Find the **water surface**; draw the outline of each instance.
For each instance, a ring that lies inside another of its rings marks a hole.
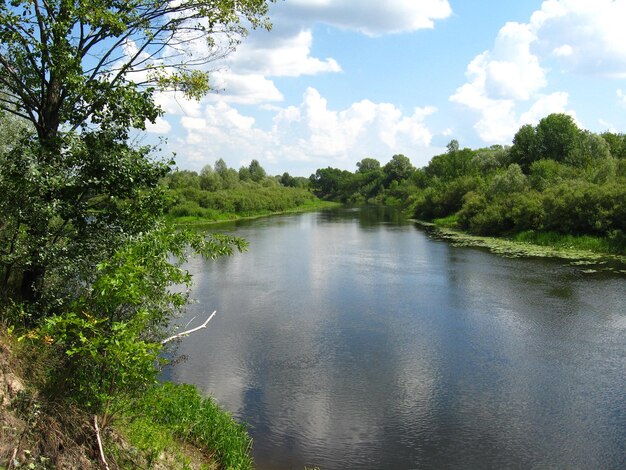
[[[250,426],[256,464],[259,469],[303,469],[305,465],[326,469],[519,468],[626,469],[626,278],[608,274],[587,274],[563,261],[503,258],[477,249],[459,248],[429,238],[421,229],[386,210],[343,210],[242,221],[224,228],[250,241],[250,252],[215,261],[194,259],[188,264],[197,282],[192,295],[198,302],[190,308],[189,317],[197,316],[200,323],[213,309],[219,312],[208,328],[183,341],[179,351],[188,358],[166,372],[173,381],[193,383]]]

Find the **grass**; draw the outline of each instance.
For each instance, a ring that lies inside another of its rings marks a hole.
[[[433,222],[436,226],[454,228],[457,226],[458,217],[455,213],[444,218],[442,218],[434,219]]]
[[[226,412],[219,408],[212,399],[202,397],[194,386],[188,385],[178,385],[168,382],[150,388],[132,408],[132,414],[122,420],[120,430],[125,437],[153,461],[158,458],[166,450],[176,449],[175,443],[193,446],[203,452],[218,468],[233,469],[251,469],[253,463],[250,454],[252,441],[244,426],[238,423]],[[185,468],[184,449],[179,449],[173,456],[182,462],[181,468]]]
[[[529,243],[542,246],[547,246],[567,249],[584,250],[602,254],[606,253],[620,255],[625,254],[625,249],[623,241],[616,238],[601,237],[588,235],[581,235],[561,234],[554,232],[523,231],[511,237],[514,241]]]
[[[252,460],[250,453],[252,441],[244,426],[238,423],[211,399],[202,397],[194,386],[165,383],[150,387],[139,399],[131,400],[119,398],[122,411],[102,434],[106,458],[113,468],[233,469],[252,469]],[[101,468],[93,426],[93,416],[63,401],[52,400],[45,394],[45,377],[60,365],[47,356],[49,348],[26,341],[18,342],[19,333],[5,327],[8,314],[0,308],[0,423],[0,470],[11,459],[15,449],[15,461],[22,468],[77,468],[92,469]]]

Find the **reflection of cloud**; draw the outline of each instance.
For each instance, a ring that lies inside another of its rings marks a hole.
[[[173,371],[177,381],[190,381],[215,394],[217,400],[251,423],[259,460],[270,468],[301,467],[306,463],[325,467],[400,468],[410,463],[416,467],[519,466],[577,467],[595,468],[612,466],[601,459],[615,454],[622,431],[614,417],[623,411],[624,364],[622,359],[625,303],[622,280],[587,279],[553,262],[501,258],[476,250],[459,248],[431,240],[412,227],[380,224],[355,210],[344,216],[308,214],[240,223],[236,234],[251,241],[251,252],[214,262],[195,261],[191,266],[198,275],[196,314],[217,308],[218,312],[207,333],[182,342],[181,353],[189,354],[189,361]]]

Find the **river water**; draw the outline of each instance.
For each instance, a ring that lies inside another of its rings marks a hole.
[[[316,466],[323,469],[535,468],[626,469],[626,277],[613,274],[588,274],[562,260],[507,259],[475,248],[460,248],[430,238],[421,228],[383,209],[343,209],[238,222],[219,228],[249,240],[249,252],[214,261],[194,259],[187,266],[196,278],[189,318],[197,316],[196,325],[215,309],[219,312],[207,328],[184,340],[178,352],[188,357],[167,371],[167,379],[196,385],[239,419],[247,422],[254,441],[253,455],[258,469],[300,469]]]

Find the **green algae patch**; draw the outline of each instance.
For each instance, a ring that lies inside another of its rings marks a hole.
[[[556,245],[552,246],[541,245],[529,242],[515,240],[507,238],[498,238],[468,234],[452,228],[418,220],[413,220],[416,224],[425,229],[432,238],[444,240],[457,247],[476,247],[484,249],[500,256],[511,258],[555,258],[570,261],[570,265],[582,267],[582,273],[589,274],[600,272],[611,272],[626,274],[626,256],[608,253],[601,253],[569,246]]]

